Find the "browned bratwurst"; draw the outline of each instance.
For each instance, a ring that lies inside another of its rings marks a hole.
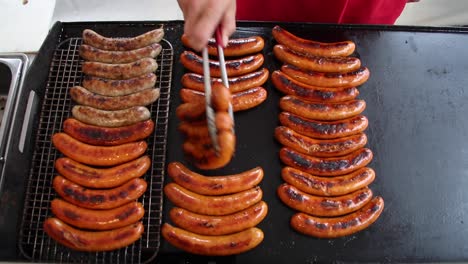
[[[82,86],[92,92],[98,94],[106,96],[122,96],[138,92],[146,89],[153,88],[155,85],[157,77],[154,73],[149,73],[125,80],[115,80],[85,75],[83,79]]]
[[[156,58],[160,53],[162,49],[161,44],[155,43],[148,46],[133,50],[125,51],[109,51],[103,50],[84,44],[81,45],[79,51],[81,57],[87,61],[91,61],[107,63],[115,64],[122,63],[127,63],[131,62],[136,61],[143,58]]]
[[[154,72],[157,70],[158,66],[157,62],[152,58],[143,58],[134,62],[117,64],[112,64],[97,62],[93,62],[87,61],[83,62],[82,69],[83,73],[87,75],[111,79],[128,79],[140,76],[146,74]]]
[[[154,43],[160,42],[164,36],[164,32],[163,28],[159,28],[145,33],[138,36],[133,37],[121,38],[111,38],[105,37],[99,34],[94,31],[89,29],[85,29],[82,35],[84,43],[89,45],[103,50],[122,51],[134,50],[148,46]]]

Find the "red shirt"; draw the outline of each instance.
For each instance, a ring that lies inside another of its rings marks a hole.
[[[334,23],[367,24],[393,24],[400,15],[404,8],[407,0],[237,0],[237,20],[266,21],[299,22]]]

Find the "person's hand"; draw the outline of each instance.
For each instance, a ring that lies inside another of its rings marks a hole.
[[[223,44],[227,45],[229,36],[235,31],[236,26],[235,22],[236,6],[236,0],[178,0],[178,3],[184,15],[185,24],[184,28],[184,32],[188,38],[191,46],[195,50],[200,51],[207,45],[208,41],[213,35],[218,25],[222,26],[222,34]]]

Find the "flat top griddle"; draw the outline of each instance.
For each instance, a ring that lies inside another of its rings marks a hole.
[[[263,53],[266,59],[264,64],[271,72],[280,68],[281,63],[273,57],[272,48],[275,43],[271,35],[271,28],[277,24],[302,37],[322,41],[353,40],[357,46],[356,54],[371,71],[371,78],[360,89],[360,98],[366,101],[367,107],[364,113],[369,119],[369,128],[365,131],[369,138],[368,147],[374,152],[374,159],[370,165],[376,172],[376,179],[370,188],[385,199],[385,209],[378,221],[368,229],[351,236],[332,240],[311,238],[297,233],[289,227],[289,220],[294,211],[283,204],[276,196],[276,189],[282,182],[279,172],[283,166],[278,156],[280,146],[273,137],[274,128],[278,126],[279,100],[282,95],[269,81],[263,86],[268,90],[268,98],[262,105],[249,111],[236,113],[236,131],[238,140],[235,157],[228,166],[220,170],[206,172],[197,170],[208,175],[237,173],[258,166],[264,167],[265,176],[261,185],[269,210],[267,217],[259,226],[265,233],[265,240],[255,250],[235,256],[219,258],[205,258],[184,253],[168,244],[162,239],[157,259],[162,263],[205,263],[209,261],[220,263],[276,263],[343,262],[393,262],[468,261],[468,194],[464,191],[468,186],[468,122],[466,115],[468,108],[468,61],[466,57],[467,30],[463,28],[438,28],[299,24],[238,22],[238,30],[234,36],[260,35],[265,38],[266,44]],[[177,92],[181,88],[180,79],[185,71],[179,61],[179,55],[184,50],[179,40],[183,30],[183,23],[179,21],[165,21],[166,39],[172,43],[174,50],[174,62],[167,145],[167,162],[180,161],[192,168],[183,157],[181,146],[183,139],[177,128],[179,122],[175,115],[175,108],[181,103]],[[78,37],[83,29],[91,27],[107,35],[116,37],[135,32],[141,32],[149,22],[129,23],[64,23],[62,34],[67,37]],[[163,223],[168,221],[167,212],[173,205],[164,198]],[[166,176],[165,183],[171,180]]]

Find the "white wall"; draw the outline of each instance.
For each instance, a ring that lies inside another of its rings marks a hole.
[[[468,25],[468,0],[420,0],[420,2],[412,3],[406,5],[405,9],[400,17],[395,24],[408,25],[442,26],[457,25]]]

